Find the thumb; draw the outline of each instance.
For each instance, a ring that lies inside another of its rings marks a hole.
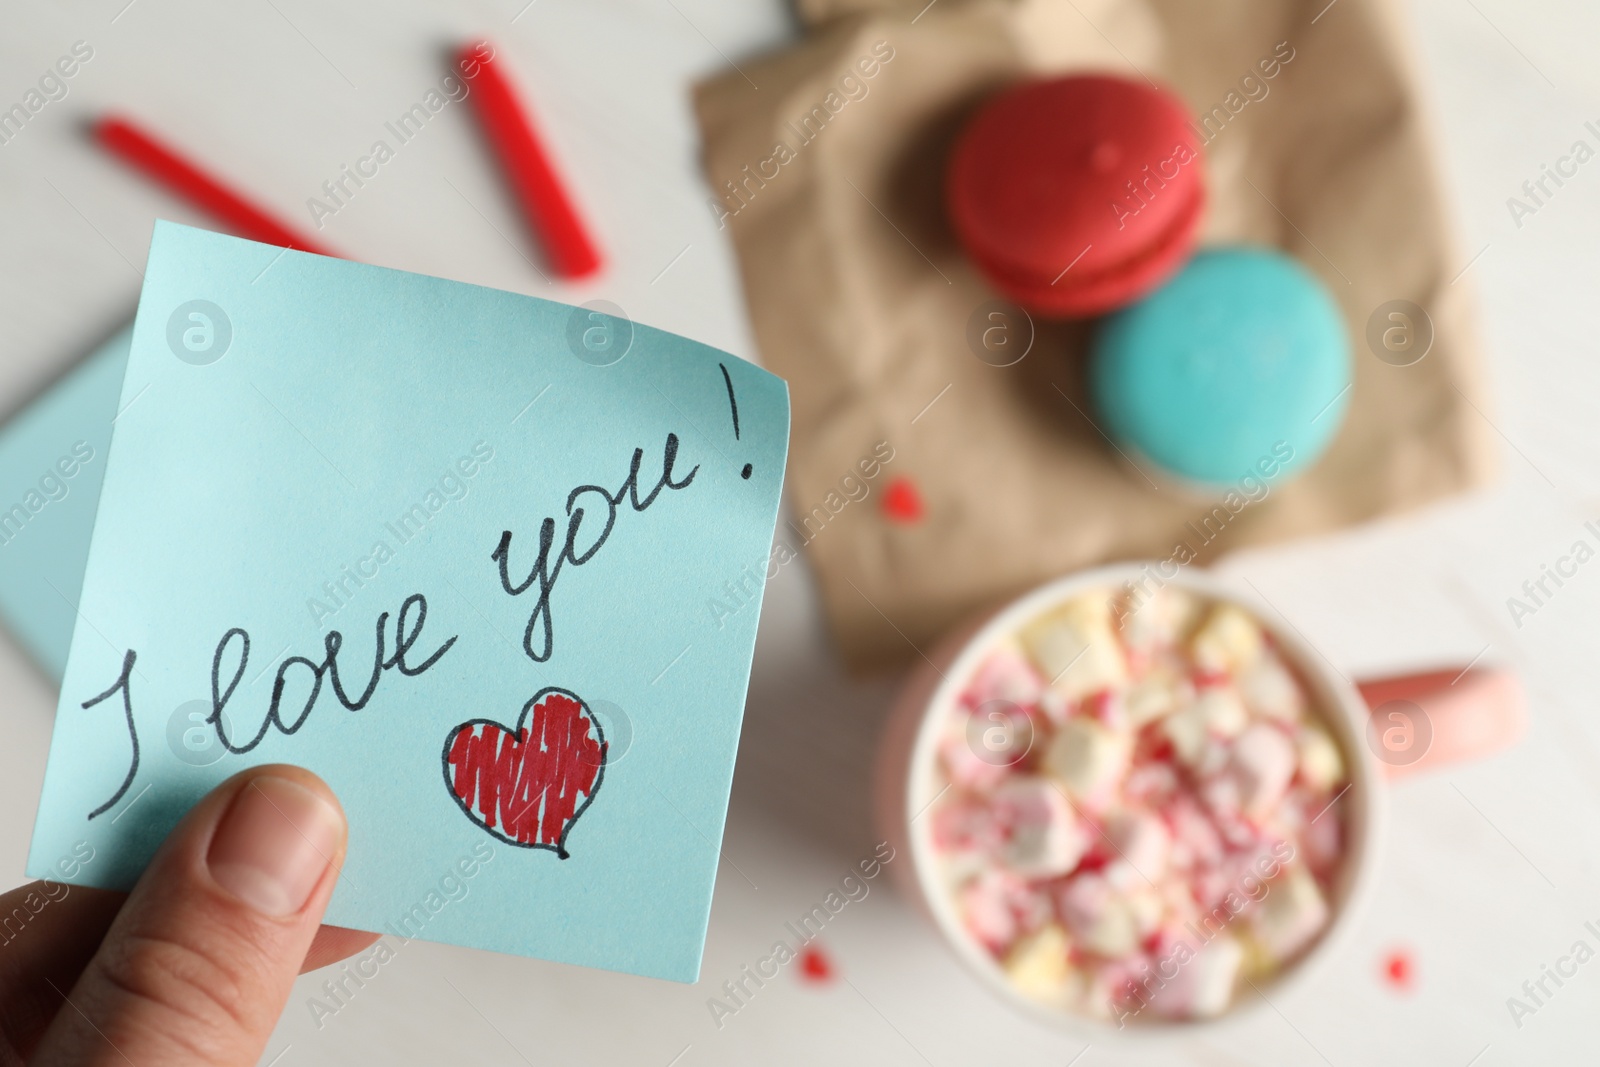
[[[332,892],[346,847],[346,822],[335,796],[314,774],[298,768],[273,764],[245,771],[219,786],[184,817],[156,854],[62,1006],[38,1048],[37,1064],[244,1065],[256,1064],[282,1010]]]

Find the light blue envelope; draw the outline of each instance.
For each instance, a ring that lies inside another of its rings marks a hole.
[[[161,222],[154,236],[120,398],[105,473],[28,867],[29,875],[127,889],[170,828],[210,788],[247,765],[287,761],[316,771],[338,792],[351,821],[350,852],[326,921],[347,926],[692,982],[698,975],[763,590],[745,587],[737,611],[706,609],[770,553],[787,447],[789,406],[784,382],[732,355],[594,310],[291,251]]]
[[[0,613],[9,629],[52,680],[59,682],[66,664],[113,424],[127,359],[132,328],[124,328],[0,427]]]

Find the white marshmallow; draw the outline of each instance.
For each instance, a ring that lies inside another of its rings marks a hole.
[[[1306,785],[1317,791],[1329,791],[1345,777],[1344,761],[1338,745],[1321,726],[1307,725],[1300,732],[1297,739],[1299,773]]]
[[[993,801],[997,819],[1009,835],[1001,849],[1001,858],[1011,870],[1025,878],[1047,878],[1066,874],[1075,868],[1090,844],[1089,836],[1066,798],[1054,783],[1037,776],[1018,774],[995,790]]]
[[[1295,772],[1297,761],[1294,746],[1279,728],[1265,723],[1256,723],[1240,735],[1233,745],[1231,769],[1239,784],[1241,805],[1245,811],[1258,817],[1267,814],[1282,798]]]
[[[1171,844],[1171,836],[1166,826],[1159,818],[1147,813],[1124,809],[1113,813],[1106,819],[1104,831],[1122,859],[1132,866],[1139,876],[1152,883],[1159,883],[1166,873]]]
[[[1221,1014],[1231,1004],[1239,974],[1245,958],[1244,948],[1233,935],[1223,932],[1198,948],[1194,956],[1179,966],[1177,975],[1152,995],[1152,1008],[1166,1018],[1206,1018]]]
[[[1244,670],[1238,680],[1239,691],[1245,705],[1252,714],[1288,723],[1298,722],[1305,710],[1305,695],[1298,681],[1286,665],[1275,655],[1265,654]]]
[[[1165,901],[1159,891],[1147,884],[1127,894],[1127,900],[1137,934],[1141,941],[1158,930],[1166,913]]]
[[[1141,589],[1131,589],[1122,601],[1122,610],[1118,622],[1123,641],[1128,647],[1147,653],[1175,645],[1191,626],[1198,611],[1198,601],[1187,592],[1170,587],[1158,587],[1147,592]]]
[[[1062,889],[1057,899],[1058,912],[1079,945],[1089,951],[1111,959],[1126,955],[1138,948],[1139,936],[1134,914],[1127,899],[1098,873],[1085,873],[1072,878]]]
[[[1249,716],[1236,692],[1227,687],[1207,687],[1200,692],[1193,702],[1166,717],[1161,728],[1173,745],[1180,760],[1190,766],[1197,765],[1205,754],[1207,741],[1213,736],[1225,738],[1236,736],[1249,724]]]
[[[1055,613],[1029,626],[1022,634],[1022,641],[1050,685],[1072,700],[1079,699],[1096,691],[1121,685],[1125,681],[1127,672],[1122,650],[1111,627],[1109,603],[1105,595],[1085,595],[1070,601]]]
[[[1248,712],[1238,693],[1230,687],[1213,686],[1201,690],[1195,701],[1209,732],[1215,736],[1226,738],[1237,736],[1245,729],[1249,722]]]
[[[1074,800],[1096,805],[1103,802],[1126,772],[1132,749],[1132,736],[1125,732],[1114,732],[1090,719],[1080,716],[1066,722],[1052,740],[1044,755],[1044,768],[1058,778]]]
[[[1195,691],[1188,679],[1165,667],[1153,667],[1144,677],[1129,686],[1124,699],[1124,708],[1132,728],[1137,729],[1175,711],[1193,700]]]
[[[1198,665],[1209,671],[1237,674],[1257,659],[1264,648],[1263,636],[1258,623],[1244,611],[1232,605],[1222,604],[1214,607],[1192,639],[1190,647],[1191,655]]]
[[[981,875],[993,862],[992,858],[983,852],[973,848],[956,846],[948,848],[942,848],[939,853],[939,875],[947,886],[960,886]]]
[[[1013,986],[1024,995],[1043,1003],[1064,1008],[1068,1006],[1071,993],[1069,982],[1071,971],[1068,958],[1069,943],[1066,930],[1058,923],[1049,923],[1036,931],[1017,940],[1005,957],[1003,966]]]
[[[1254,910],[1252,925],[1255,938],[1263,950],[1275,961],[1285,960],[1300,951],[1324,928],[1329,916],[1329,908],[1315,879],[1305,867],[1296,866],[1269,884],[1267,893]]]
[[[1172,744],[1179,760],[1187,765],[1192,765],[1200,759],[1209,737],[1203,716],[1192,703],[1186,707],[1167,716],[1161,723],[1160,729]]]

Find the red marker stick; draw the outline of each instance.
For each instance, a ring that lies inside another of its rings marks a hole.
[[[125,119],[111,116],[96,123],[93,133],[102,146],[171,191],[209,214],[238,236],[264,243],[325,255],[334,255],[319,244],[284,226],[213,177],[180,156]]]
[[[594,273],[601,265],[601,256],[541,141],[529,112],[521,105],[495,63],[492,50],[482,41],[466,45],[458,55],[458,66],[473,91],[471,97],[485,134],[495,151],[537,240],[541,241],[554,271],[563,278],[578,279]]]

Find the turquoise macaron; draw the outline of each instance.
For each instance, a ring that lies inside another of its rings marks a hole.
[[[1246,476],[1276,481],[1313,463],[1330,445],[1347,411],[1352,370],[1349,336],[1338,306],[1322,284],[1292,257],[1265,248],[1233,247],[1202,251],[1163,288],[1101,322],[1090,359],[1090,388],[1105,431],[1123,446],[1181,480],[1207,487],[1236,485]]]

